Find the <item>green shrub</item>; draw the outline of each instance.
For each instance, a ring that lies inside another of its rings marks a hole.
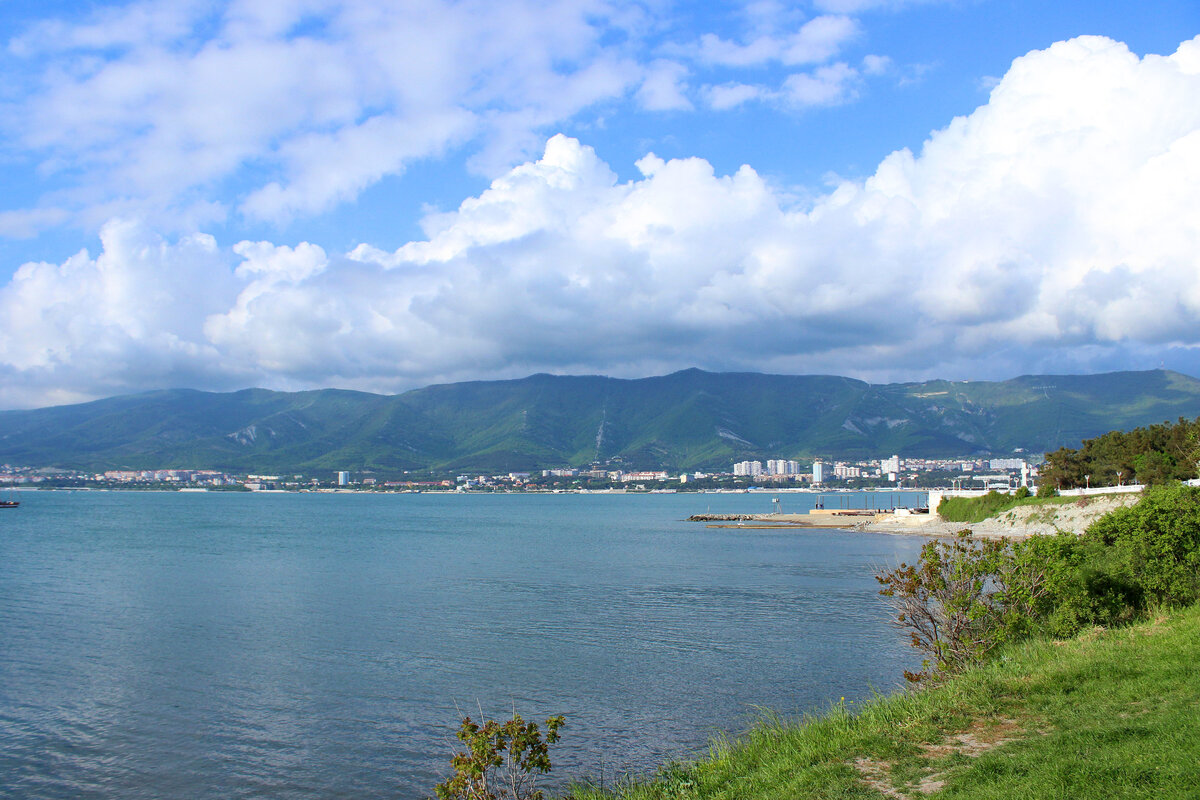
[[[1054,484],[1048,481],[1044,481],[1039,484],[1036,494],[1037,498],[1048,498],[1058,496],[1059,493]]]
[[[879,593],[889,599],[897,612],[897,622],[909,632],[911,645],[927,654],[922,673],[904,672],[907,679],[914,682],[957,671],[984,660],[997,646],[1010,639],[1024,637],[1032,631],[1034,615],[1045,591],[1044,567],[1033,560],[1017,560],[1005,540],[978,541],[970,539],[970,530],[964,530],[954,541],[931,541],[922,548],[920,561],[914,565],[904,564],[875,576],[883,588]]]
[[[525,723],[521,716],[514,712],[512,718],[502,723],[490,719],[481,725],[468,718],[462,720],[457,736],[467,746],[465,751],[455,755],[451,761],[455,774],[434,789],[438,800],[543,800],[543,792],[536,788],[536,776],[551,771],[548,746],[559,741],[559,730],[565,723],[563,716],[550,717],[545,721],[546,733],[544,740],[536,722]]]
[[[1097,625],[1109,626],[1130,621],[1143,607],[1142,591],[1110,548],[1084,540],[1072,534],[1065,533],[1052,536],[1036,536],[1014,545],[1013,555],[1018,575],[1041,575],[1041,592],[1030,604],[1028,616],[1021,620],[1027,633],[1040,633],[1059,638],[1074,636],[1085,628]]]
[[[1113,573],[1125,576],[1143,592],[1147,600],[1157,604],[1178,605],[1188,603],[1200,598],[1200,489],[1176,483],[1147,489],[1142,499],[1135,505],[1115,510],[1093,523],[1085,534],[1087,541],[1110,548],[1116,561]]]
[[[911,681],[951,672],[983,660],[1001,643],[1037,635],[1069,637],[1092,625],[1112,626],[1132,621],[1153,605],[1181,605],[1200,599],[1200,490],[1176,484],[1150,488],[1136,505],[1118,509],[1096,521],[1082,538],[1070,534],[1036,536],[1019,543],[971,541],[967,529],[953,542],[933,541],[922,548],[920,561],[880,573],[877,578],[898,613],[896,621],[908,631],[912,645],[926,654],[924,671],[906,675]],[[992,492],[948,509],[951,515],[969,516],[987,514],[1022,501]]]

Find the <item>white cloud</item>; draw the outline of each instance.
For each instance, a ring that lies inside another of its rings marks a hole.
[[[739,83],[730,83],[721,85],[705,87],[704,94],[710,107],[716,110],[727,110],[761,98],[772,96],[772,92],[764,87]]]
[[[0,236],[15,238],[28,238],[36,235],[40,230],[63,222],[68,215],[65,210],[54,208],[41,208],[39,209],[0,211]]]
[[[910,6],[925,5],[954,2],[956,0],[815,0],[814,7],[822,12],[837,14],[853,14],[878,9],[894,11]]]
[[[856,97],[861,78],[859,71],[842,62],[821,66],[807,73],[795,73],[786,77],[778,89],[762,85],[741,83],[729,83],[703,87],[702,94],[710,108],[718,111],[731,109],[755,101],[767,103],[779,108],[795,111],[824,106],[832,106],[851,101]]]
[[[643,108],[650,111],[689,110],[694,107],[686,95],[686,84],[687,68],[681,64],[667,60],[658,60],[651,65],[643,82],[637,93],[637,100]]]
[[[801,209],[749,167],[721,176],[703,159],[640,159],[641,178],[623,183],[590,148],[561,135],[550,139],[542,158],[513,168],[456,210],[426,219],[427,238],[388,252],[365,246],[336,257],[311,244],[240,243],[228,254],[206,236],[191,236],[171,245],[133,222],[106,227],[101,256],[78,255],[61,264],[28,264],[0,294],[0,403],[12,406],[66,390],[94,394],[192,381],[215,385],[257,382],[278,386],[340,385],[393,390],[434,381],[546,371],[644,374],[685,366],[852,373],[868,377],[1002,376],[1045,369],[1155,367],[1159,358],[1200,347],[1200,36],[1171,56],[1136,57],[1120,43],[1085,36],[1018,59],[979,109],[932,134],[919,153],[898,150],[865,181],[846,181]]]
[[[891,57],[869,54],[863,58],[862,65],[862,70],[865,74],[872,75],[880,75],[889,72],[894,66]]]
[[[203,337],[205,315],[227,308],[238,289],[226,261],[212,237],[197,233],[171,245],[135,221],[112,221],[101,230],[102,253],[93,259],[85,249],[60,264],[30,263],[21,267],[8,285],[0,289],[0,371],[6,372],[0,402],[8,406],[85,398],[143,388],[182,385],[227,385],[237,372]]]
[[[492,148],[477,162],[488,169],[508,168],[547,125],[557,124],[594,103],[621,97],[643,81],[643,70],[604,37],[628,37],[642,22],[635,11],[600,0],[519,0],[498,4],[476,0],[379,3],[363,0],[176,2],[144,0],[97,12],[86,23],[42,22],[10,43],[9,52],[31,72],[10,75],[10,96],[26,93],[6,113],[9,139],[40,160],[44,173],[67,178],[55,201],[93,219],[96,213],[133,213],[164,225],[179,218],[201,198],[230,184],[243,187],[229,205],[252,217],[280,221],[296,214],[313,214],[351,198],[384,175],[401,173],[409,163],[476,139]],[[228,209],[209,209],[208,218],[220,218]]]
[[[781,93],[785,103],[799,108],[833,105],[852,99],[855,92],[854,88],[859,78],[859,72],[846,64],[841,62],[821,67],[809,74],[801,73],[790,75],[784,82]]]
[[[773,61],[790,66],[822,63],[837,55],[846,44],[861,33],[858,24],[849,16],[819,16],[804,23],[790,35],[762,34],[748,42],[740,44],[712,34],[703,34],[696,49],[699,60],[709,64],[738,67],[758,66]]]

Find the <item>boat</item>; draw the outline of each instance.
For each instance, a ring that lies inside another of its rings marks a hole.
[[[0,500],[0,508],[14,508],[19,506],[19,501],[7,500]]]

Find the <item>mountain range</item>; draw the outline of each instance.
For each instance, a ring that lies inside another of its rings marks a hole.
[[[82,404],[0,412],[0,461],[11,465],[92,469],[204,468],[240,472],[399,471],[496,472],[616,462],[632,469],[727,469],[743,459],[837,457],[1007,455],[1020,450],[1035,456],[1113,430],[1200,415],[1200,380],[1168,370],[1080,375],[1024,376],[1000,382],[943,380],[875,385],[843,377],[708,372],[692,369],[660,377],[637,379],[539,374],[517,380],[454,383],[387,395],[332,389],[292,392],[251,389],[228,393],[176,389],[121,396]]]

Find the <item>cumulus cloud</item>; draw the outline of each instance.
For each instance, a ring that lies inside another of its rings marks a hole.
[[[23,265],[0,293],[0,373],[5,376],[0,393],[0,405],[15,406],[73,401],[151,387],[178,386],[229,386],[247,379],[206,340],[203,331],[205,316],[228,307],[238,288],[225,256],[211,236],[196,233],[171,244],[138,222],[117,220],[106,224],[100,234],[102,252],[94,259],[85,249],[60,264],[30,263]]]
[[[639,179],[623,182],[590,147],[562,135],[550,139],[541,158],[510,170],[455,210],[425,219],[426,238],[387,252],[367,245],[337,256],[311,244],[239,243],[227,251],[200,234],[168,243],[137,222],[106,226],[98,258],[83,252],[61,264],[27,264],[0,294],[0,358],[5,406],[26,403],[57,386],[94,394],[194,380],[215,384],[338,385],[388,390],[436,381],[554,371],[638,375],[687,366],[853,374],[873,378],[940,376],[997,377],[1032,371],[1158,366],[1158,359],[1200,348],[1200,36],[1170,55],[1139,58],[1117,41],[1084,36],[1017,59],[982,107],[931,135],[919,152],[895,151],[864,181],[846,181],[801,207],[748,166],[724,176],[702,159],[641,158]]]

